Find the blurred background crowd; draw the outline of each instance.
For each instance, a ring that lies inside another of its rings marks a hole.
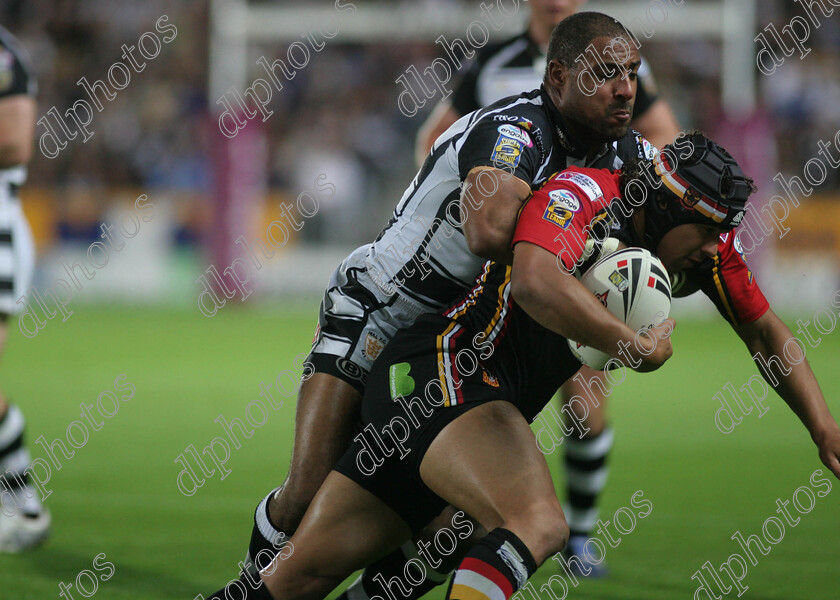
[[[213,147],[221,141],[208,89],[209,0],[170,1],[154,0],[7,0],[0,5],[0,23],[16,35],[30,55],[39,85],[39,117],[54,106],[62,113],[84,94],[78,78],[104,79],[113,61],[121,60],[121,45],[132,44],[165,13],[177,28],[178,43],[165,45],[162,53],[93,119],[94,136],[86,143],[76,140],[54,160],[38,152],[30,165],[29,182],[22,193],[42,255],[47,256],[63,243],[89,244],[114,203],[131,201],[141,193],[148,193],[172,222],[170,244],[202,261],[201,244],[212,231],[214,173]],[[398,112],[396,99],[401,89],[394,81],[412,63],[421,70],[443,51],[432,43],[345,43],[339,35],[275,95],[268,108],[275,112],[265,123],[264,166],[268,173],[264,221],[281,198],[291,202],[302,190],[311,189],[314,176],[323,171],[336,186],[336,194],[299,233],[302,242],[351,246],[369,241],[387,220],[389,212],[414,174],[413,148],[416,133],[437,97],[411,119]],[[817,140],[832,140],[840,127],[840,15],[836,14],[811,31],[809,57],[790,57],[772,76],[758,75],[758,108],[772,128],[773,147],[760,149],[774,162],[768,172],[801,175],[804,163],[817,154]],[[713,135],[720,125],[720,45],[713,40],[658,41],[654,35],[642,52],[651,65],[661,93],[669,100],[683,128],[699,128]],[[803,9],[797,4],[780,0],[758,0],[758,27],[775,22],[779,29]],[[260,43],[249,46],[248,81],[260,74],[255,59],[285,57],[290,40],[279,39],[273,44]],[[814,196],[832,197],[840,192],[840,178],[834,169]],[[454,0],[427,0],[428,10],[446,11]],[[264,230],[257,223],[247,237],[258,238]],[[333,208],[341,219],[329,219]]]

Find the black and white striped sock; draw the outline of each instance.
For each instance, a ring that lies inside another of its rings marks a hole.
[[[25,446],[23,437],[25,424],[24,418],[18,407],[10,404],[5,415],[0,421],[0,508],[4,513],[9,514],[19,511],[24,515],[34,517],[38,516],[42,511],[42,506],[36,489],[29,484],[29,475],[25,472],[31,465],[31,457]]]
[[[570,437],[565,440],[564,460],[566,472],[568,497],[564,509],[571,536],[582,535],[587,537],[595,526],[598,516],[597,501],[606,484],[608,473],[606,460],[613,444],[613,429],[607,426],[600,434],[592,438],[581,439]]]
[[[264,497],[255,510],[254,521],[248,554],[246,560],[246,569],[252,576],[256,576],[260,568],[263,568],[269,564],[282,545],[292,534],[278,531],[269,518],[269,502],[282,487],[282,486],[271,491]]]

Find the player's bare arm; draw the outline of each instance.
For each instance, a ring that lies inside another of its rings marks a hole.
[[[840,479],[840,428],[830,413],[818,383],[806,359],[798,364],[788,364],[787,359],[781,358],[785,367],[790,369],[789,374],[774,372],[778,385],[775,389],[805,425],[819,450],[821,461]],[[758,352],[769,361],[770,356],[785,357],[784,346],[793,336],[790,330],[772,310],[768,311],[754,322],[735,327],[736,332],[742,339],[753,356]],[[760,368],[762,376],[772,385],[771,381],[766,373]]]
[[[517,303],[533,318],[543,326],[555,332],[608,353],[613,357],[635,366],[636,370],[641,372],[652,371],[660,367],[673,353],[669,336],[675,324],[670,318],[653,330],[656,340],[646,336],[639,336],[640,342],[645,345],[644,352],[639,352],[634,345],[635,331],[614,316],[573,276],[558,269],[555,255],[541,247],[527,242],[518,242],[514,249],[514,259],[511,274],[511,291]],[[627,353],[631,358],[628,362]]]
[[[478,256],[506,264],[512,264],[513,255],[510,249],[518,214],[523,204],[531,196],[531,188],[526,182],[501,169],[483,166],[470,169],[462,189],[461,204],[462,215],[466,215],[463,229],[470,251]]]
[[[0,169],[28,163],[32,155],[37,105],[33,97],[21,94],[7,97],[0,99]]]
[[[435,140],[454,123],[462,116],[451,105],[450,101],[442,101],[435,108],[420,128],[417,135],[415,150],[415,160],[417,167],[421,166],[430,150]]]

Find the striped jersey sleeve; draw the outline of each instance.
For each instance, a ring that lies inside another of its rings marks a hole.
[[[769,308],[769,304],[759,287],[747,263],[734,231],[720,236],[717,255],[713,259],[713,265],[710,274],[701,285],[701,289],[713,302],[722,316],[733,325],[749,324],[761,317]]]

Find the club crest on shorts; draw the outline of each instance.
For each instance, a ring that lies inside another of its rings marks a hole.
[[[376,360],[384,347],[385,347],[386,341],[370,330],[366,335],[364,345],[361,352],[364,357],[369,360]]]

